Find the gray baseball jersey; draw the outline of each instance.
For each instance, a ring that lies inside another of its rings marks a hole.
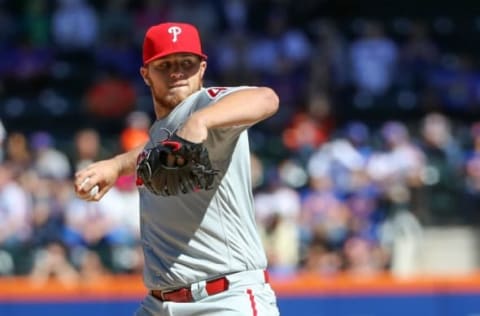
[[[167,197],[154,195],[145,188],[140,186],[141,234],[145,258],[144,280],[148,289],[169,289],[181,287],[191,283],[239,271],[265,269],[267,264],[264,250],[256,228],[251,187],[249,144],[246,125],[236,127],[211,129],[205,142],[213,167],[220,171],[215,180],[215,186],[212,190]],[[179,128],[193,112],[207,106],[232,92],[246,87],[213,88],[203,88],[190,96],[180,104],[166,117],[155,122],[150,131],[150,142],[145,146],[148,148],[165,139],[169,132],[173,132]]]

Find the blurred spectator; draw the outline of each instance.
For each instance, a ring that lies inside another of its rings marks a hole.
[[[30,141],[34,159],[33,165],[36,171],[43,177],[58,179],[67,179],[72,173],[71,167],[68,159],[65,153],[55,148],[55,141],[52,135],[47,132],[39,131],[32,134]]]
[[[294,152],[300,153],[305,152],[307,156],[327,140],[327,133],[324,127],[319,124],[308,115],[305,113],[297,113],[293,118],[290,126],[284,129],[282,137],[285,147]]]
[[[297,191],[306,186],[308,182],[308,174],[303,165],[298,159],[294,158],[286,158],[279,162],[277,167],[277,171],[279,175],[279,178],[284,185],[288,187]]]
[[[396,43],[385,34],[383,25],[379,22],[371,21],[366,21],[362,26],[361,35],[352,42],[350,49],[350,55],[352,66],[352,76],[353,82],[358,92],[371,94],[377,96],[384,95],[392,86],[397,66],[397,61],[398,49]]]
[[[133,176],[122,176],[116,182],[113,190],[116,196],[115,199],[120,201],[119,205],[121,205],[120,214],[120,227],[124,230],[127,237],[123,242],[124,244],[129,245],[136,242],[140,236],[140,218],[138,202],[139,197],[136,185],[136,178]]]
[[[413,275],[418,272],[418,260],[420,253],[423,234],[423,229],[416,216],[415,217],[409,208],[410,196],[408,190],[402,186],[394,186],[390,192],[390,207],[389,216],[381,224],[378,231],[379,243],[383,249],[383,255],[390,258],[389,268],[392,274],[399,277],[407,277]]]
[[[121,209],[119,209],[119,221],[117,227],[117,235],[121,236],[112,245],[112,264],[114,272],[122,272],[127,273],[138,272],[142,270],[141,262],[143,254],[140,244],[140,223],[139,196],[136,184],[136,180],[135,176],[122,176],[117,181],[113,189],[114,193],[112,198],[119,202]]]
[[[84,51],[93,48],[98,36],[98,17],[96,11],[84,0],[57,0],[52,19],[52,30],[53,42],[60,51],[69,52]]]
[[[364,238],[354,237],[348,239],[345,243],[343,251],[345,255],[345,268],[347,272],[359,276],[366,276],[385,271],[386,268],[389,261],[388,256],[385,256],[384,252],[380,246],[376,243]]]
[[[267,190],[259,192],[255,195],[255,202],[256,214],[259,226],[260,233],[269,261],[269,266],[273,273],[286,274],[294,272],[299,262],[299,233],[297,227],[297,222],[301,206],[299,193],[286,185],[279,179],[275,176],[270,181]]]
[[[465,177],[464,184],[465,182],[465,193],[464,191],[465,200],[462,206],[465,212],[466,221],[471,224],[478,225],[480,222],[480,122],[476,122],[471,125],[470,132],[472,143],[472,147],[466,154],[465,161],[463,167],[463,173]]]
[[[144,112],[139,111],[135,111],[127,115],[126,121],[126,125],[121,133],[120,138],[120,143],[122,151],[128,151],[145,143],[149,138],[148,132],[150,128],[151,124],[151,120],[148,114]]]
[[[373,148],[371,138],[371,132],[369,126],[363,122],[358,120],[356,121],[350,121],[345,124],[344,128],[340,131],[345,139],[349,141],[352,145],[361,155],[364,159],[368,160],[373,152]]]
[[[447,117],[439,113],[430,113],[423,118],[420,128],[421,134],[421,147],[426,159],[426,167],[422,177],[423,184],[421,191],[424,213],[420,214],[423,224],[447,224],[462,223],[464,214],[457,209],[460,204],[460,193],[463,188],[460,167],[462,156],[460,145],[453,134],[450,121]]]
[[[299,228],[301,231],[302,253],[305,250],[309,243],[318,238],[324,241],[329,248],[335,250],[339,250],[348,237],[350,233],[351,213],[347,206],[336,194],[334,190],[333,183],[329,176],[324,174],[311,175],[309,186],[303,196],[301,207],[300,221]]]
[[[33,162],[32,154],[30,149],[30,145],[26,137],[23,133],[17,132],[13,132],[8,135],[6,142],[6,159],[10,161],[15,167],[22,169],[28,169]]]
[[[86,284],[99,284],[97,283],[102,280],[100,279],[111,274],[109,270],[103,263],[100,257],[97,252],[89,250],[85,250],[82,255],[80,261],[78,269],[81,283]]]
[[[93,128],[86,128],[79,130],[75,133],[73,147],[70,154],[70,161],[75,171],[79,170],[86,166],[92,162],[96,161],[108,156],[107,150],[103,147],[101,143],[100,136],[97,130]]]
[[[133,110],[136,100],[136,92],[132,82],[124,79],[114,72],[110,72],[99,78],[87,90],[85,96],[85,106],[88,114],[99,119],[117,119],[122,117]]]
[[[320,147],[309,157],[307,166],[309,175],[314,179],[318,177],[322,179],[329,177],[332,182],[332,190],[337,193],[344,194],[358,189],[363,186],[365,181],[361,181],[362,179],[366,180],[365,169],[370,153],[368,148],[369,144],[368,140],[369,134],[368,127],[364,124],[360,122],[351,122],[347,126],[343,136],[332,139]]]
[[[114,186],[104,197],[101,201],[93,203],[73,198],[65,209],[65,223],[63,239],[68,246],[75,250],[75,252],[81,254],[74,263],[78,265],[81,261],[86,250],[91,250],[96,252],[102,260],[103,264],[112,269],[114,266],[112,252],[116,246],[132,245],[137,237],[130,228],[131,225],[136,225],[140,219],[133,221],[131,216],[135,217],[135,207],[132,207],[132,203],[126,203],[118,189]],[[133,198],[129,198],[129,202],[135,202],[135,194]],[[127,224],[126,215],[131,222]],[[131,215],[127,216],[129,211]]]
[[[344,262],[342,253],[338,249],[334,249],[329,243],[324,240],[322,236],[314,236],[308,245],[304,255],[300,270],[299,271],[321,275],[322,277],[333,276],[344,270]]]
[[[388,121],[383,123],[380,130],[381,140],[383,146],[382,150],[373,153],[368,162],[366,168],[369,176],[379,185],[383,188],[387,188],[390,185],[398,183],[405,184],[409,187],[419,187],[422,183],[421,177],[425,167],[425,155],[418,146],[412,140],[409,132],[406,126],[402,122],[396,121]]]
[[[69,261],[68,256],[68,248],[60,243],[56,242],[51,242],[44,248],[38,251],[35,255],[33,267],[29,277],[35,286],[41,286],[46,284],[49,280],[54,279],[59,281],[64,287],[73,287],[77,286],[80,279],[77,271]]]
[[[284,129],[282,133],[282,139],[285,147],[298,155],[304,163],[318,147],[327,142],[334,127],[334,122],[331,113],[331,104],[325,95],[317,93],[310,96],[307,102],[306,109],[298,112],[292,117],[290,123]]]
[[[62,190],[62,186],[58,185],[55,180],[42,177],[34,170],[30,170],[22,173],[18,180],[20,185],[24,188],[26,192],[29,196],[31,201],[31,223],[32,237],[29,242],[30,246],[34,249],[40,249],[46,246],[50,243],[59,241],[62,238],[61,233],[64,223],[63,215],[64,207],[57,198],[57,194]]]
[[[6,255],[11,256],[15,269],[15,273],[21,274],[25,273],[24,268],[29,264],[28,259],[28,252],[27,243],[32,234],[31,225],[31,208],[29,196],[25,191],[15,180],[17,169],[11,162],[5,162],[0,165],[0,250],[4,250]]]
[[[378,229],[385,219],[381,205],[380,198],[377,188],[371,184],[362,188],[359,188],[349,193],[344,199],[344,201],[351,213],[350,231],[352,235],[358,236],[372,240],[378,240]]]

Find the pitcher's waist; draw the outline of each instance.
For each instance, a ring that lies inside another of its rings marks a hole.
[[[193,283],[187,286],[171,290],[152,290],[150,295],[162,301],[185,302],[190,302],[198,300],[202,298],[220,293],[229,289],[230,284],[237,282],[265,283],[269,283],[269,275],[267,270],[253,270],[249,271],[243,271],[225,275],[211,280],[206,280]]]

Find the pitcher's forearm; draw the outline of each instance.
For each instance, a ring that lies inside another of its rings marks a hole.
[[[136,164],[138,155],[141,153],[144,147],[144,144],[141,145],[127,152],[118,155],[113,158],[112,159],[116,162],[118,166],[119,176],[131,174],[135,172],[136,170]]]

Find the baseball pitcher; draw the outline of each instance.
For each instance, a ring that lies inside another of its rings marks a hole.
[[[136,172],[138,189],[140,193],[141,235],[145,259],[144,282],[149,291],[137,312],[136,316],[208,316],[222,315],[267,316],[279,316],[275,295],[269,284],[266,257],[256,229],[251,183],[248,132],[248,127],[273,115],[278,109],[278,96],[268,87],[203,87],[203,78],[207,65],[207,56],[203,53],[198,32],[193,25],[182,23],[163,23],[151,27],[146,33],[143,45],[143,64],[140,69],[140,74],[150,89],[157,119],[151,128],[149,142],[145,145],[107,160],[97,162],[76,173],[75,189],[78,196],[84,200],[97,201],[109,190],[120,175]]]

